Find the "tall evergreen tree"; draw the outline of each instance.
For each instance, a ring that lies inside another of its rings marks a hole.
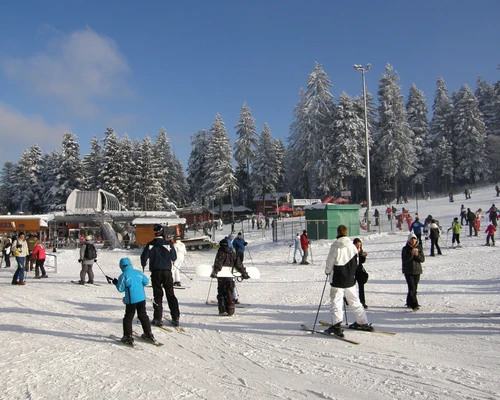
[[[415,171],[416,156],[414,147],[412,143],[413,137],[413,133],[408,123],[401,93],[401,89],[398,85],[399,77],[394,71],[392,66],[389,63],[386,67],[386,72],[380,79],[378,95],[380,104],[379,109],[380,120],[379,133],[374,153],[374,161],[379,163],[384,178],[393,180],[394,190],[395,195],[398,196],[398,180],[402,178],[411,176]]]
[[[465,84],[460,90],[457,95],[454,102],[454,127],[458,145],[455,150],[456,152],[456,164],[455,172],[458,177],[463,179],[468,183],[474,184],[480,179],[489,173],[486,163],[485,152],[486,128],[479,110],[477,100],[469,87]]]
[[[202,130],[191,137],[191,151],[188,163],[188,175],[187,180],[189,187],[189,197],[190,201],[200,205],[205,204],[204,197],[203,185],[205,181],[206,157],[209,141],[209,135],[206,130]]]
[[[140,189],[136,196],[142,198],[144,207],[142,208],[145,210],[149,210],[156,211],[164,208],[164,201],[165,197],[161,183],[163,176],[163,172],[157,161],[157,154],[155,154],[154,146],[150,138],[147,135],[143,140],[141,148],[141,152],[139,160],[140,185]]]
[[[119,161],[121,168],[121,186],[123,197],[118,199],[122,205],[128,209],[132,206],[132,202],[134,185],[134,176],[136,173],[136,168],[132,142],[128,135],[124,134],[123,138],[119,142]]]
[[[2,172],[0,180],[0,202],[1,206],[0,208],[3,213],[6,211],[12,213],[16,211],[16,205],[14,201],[16,194],[15,190],[16,184],[16,165],[10,161],[4,163],[2,168]]]
[[[440,187],[444,188],[444,191],[447,192],[450,186],[449,185],[454,182],[454,172],[452,152],[452,148],[445,136],[442,136],[440,141],[432,152],[432,157],[430,157],[430,164],[428,164],[436,174]]]
[[[41,196],[44,212],[51,211],[59,211],[64,210],[65,202],[61,204],[57,204],[56,196],[59,186],[59,167],[62,163],[62,156],[60,152],[56,151],[52,151],[51,153],[47,153],[42,156],[42,163],[43,167],[39,176],[39,183],[42,195]]]
[[[121,175],[120,150],[119,139],[113,128],[110,125],[105,132],[105,136],[103,140],[101,177],[102,189],[103,189],[115,195],[119,199],[124,199],[125,197],[123,180],[123,176]]]
[[[252,177],[252,188],[255,194],[260,196],[263,200],[263,204],[267,194],[276,194],[277,190],[277,186],[279,179],[281,167],[279,163],[277,152],[277,145],[273,140],[269,126],[265,123],[259,139],[257,150],[257,156],[253,166]]]
[[[77,140],[77,136],[70,132],[65,132],[63,136],[62,146],[61,161],[59,168],[58,178],[59,184],[58,190],[55,194],[55,202],[58,204],[62,204],[66,203],[67,198],[74,189],[80,189],[81,182],[83,177],[83,164],[80,153],[80,147]]]
[[[426,154],[431,154],[431,152],[426,152],[425,147],[429,140],[429,136],[430,128],[427,116],[428,112],[428,105],[423,92],[421,91],[413,84],[410,90],[406,107],[409,124],[414,136],[413,143],[416,155],[417,161],[415,165],[416,171],[412,181],[417,184],[424,184],[428,170],[429,160],[425,158]]]
[[[236,189],[236,179],[234,175],[234,171],[232,165],[232,154],[231,147],[224,123],[220,115],[217,114],[210,130],[210,135],[206,155],[205,172],[204,170],[205,180],[203,187],[204,196],[210,199],[219,199],[219,215],[222,215],[222,206],[223,196]]]
[[[485,123],[487,135],[500,135],[500,116],[498,115],[500,110],[498,106],[500,101],[499,93],[495,89],[494,85],[492,85],[483,80],[480,75],[477,80],[477,85],[475,93],[478,103],[478,108],[482,115],[483,122]]]
[[[94,136],[91,140],[90,145],[90,153],[85,155],[83,159],[83,167],[84,171],[82,185],[83,190],[91,191],[95,191],[101,188],[101,173],[102,165],[101,158],[102,160],[101,148],[98,137]]]
[[[255,125],[255,119],[253,118],[249,107],[244,103],[241,110],[237,125],[235,126],[236,130],[237,139],[234,146],[234,157],[237,163],[237,170],[236,175],[239,185],[239,199],[249,205],[251,200],[250,181],[250,167],[255,158],[255,149],[257,145],[258,139],[257,129]]]

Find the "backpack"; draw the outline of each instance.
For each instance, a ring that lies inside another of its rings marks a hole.
[[[93,260],[97,258],[97,252],[95,246],[92,244],[86,244],[86,247],[84,253],[84,259],[89,260]]]

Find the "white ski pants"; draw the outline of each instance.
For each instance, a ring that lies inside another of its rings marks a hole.
[[[348,288],[341,288],[331,287],[330,294],[331,302],[330,309],[332,321],[332,324],[336,324],[343,321],[343,299],[345,297],[349,306],[356,316],[356,322],[359,324],[367,324],[368,322],[365,310],[359,299],[356,286],[353,286]]]

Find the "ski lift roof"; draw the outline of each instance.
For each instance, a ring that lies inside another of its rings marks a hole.
[[[120,211],[121,207],[120,203],[116,196],[108,192],[101,189],[94,191],[81,191],[76,189],[71,192],[66,201],[66,211],[73,214],[82,213],[86,214],[90,212],[113,211]]]
[[[181,224],[185,224],[186,222],[185,218],[173,217],[168,218],[162,217],[164,218],[158,217],[139,217],[141,218],[136,218],[132,221],[132,225],[151,225],[158,224],[166,226],[171,226]]]

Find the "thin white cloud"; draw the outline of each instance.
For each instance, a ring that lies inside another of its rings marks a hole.
[[[32,115],[28,116],[24,115],[19,111],[0,102],[0,136],[2,144],[0,147],[0,160],[2,160],[2,166],[5,161],[18,162],[23,151],[29,149],[33,144],[38,144],[44,153],[49,152],[55,149],[60,149],[64,132],[70,130],[69,126],[62,124],[49,125],[40,115]]]
[[[54,38],[48,42],[47,47],[44,52],[37,53],[27,59],[7,59],[2,65],[6,75],[27,85],[30,90],[34,89],[37,94],[45,98],[57,99],[75,115],[82,117],[97,117],[100,113],[99,101],[104,99],[119,98],[132,95],[132,91],[125,78],[130,72],[128,63],[113,39],[98,34],[88,27],[86,29],[73,32],[69,34],[55,34]]]

